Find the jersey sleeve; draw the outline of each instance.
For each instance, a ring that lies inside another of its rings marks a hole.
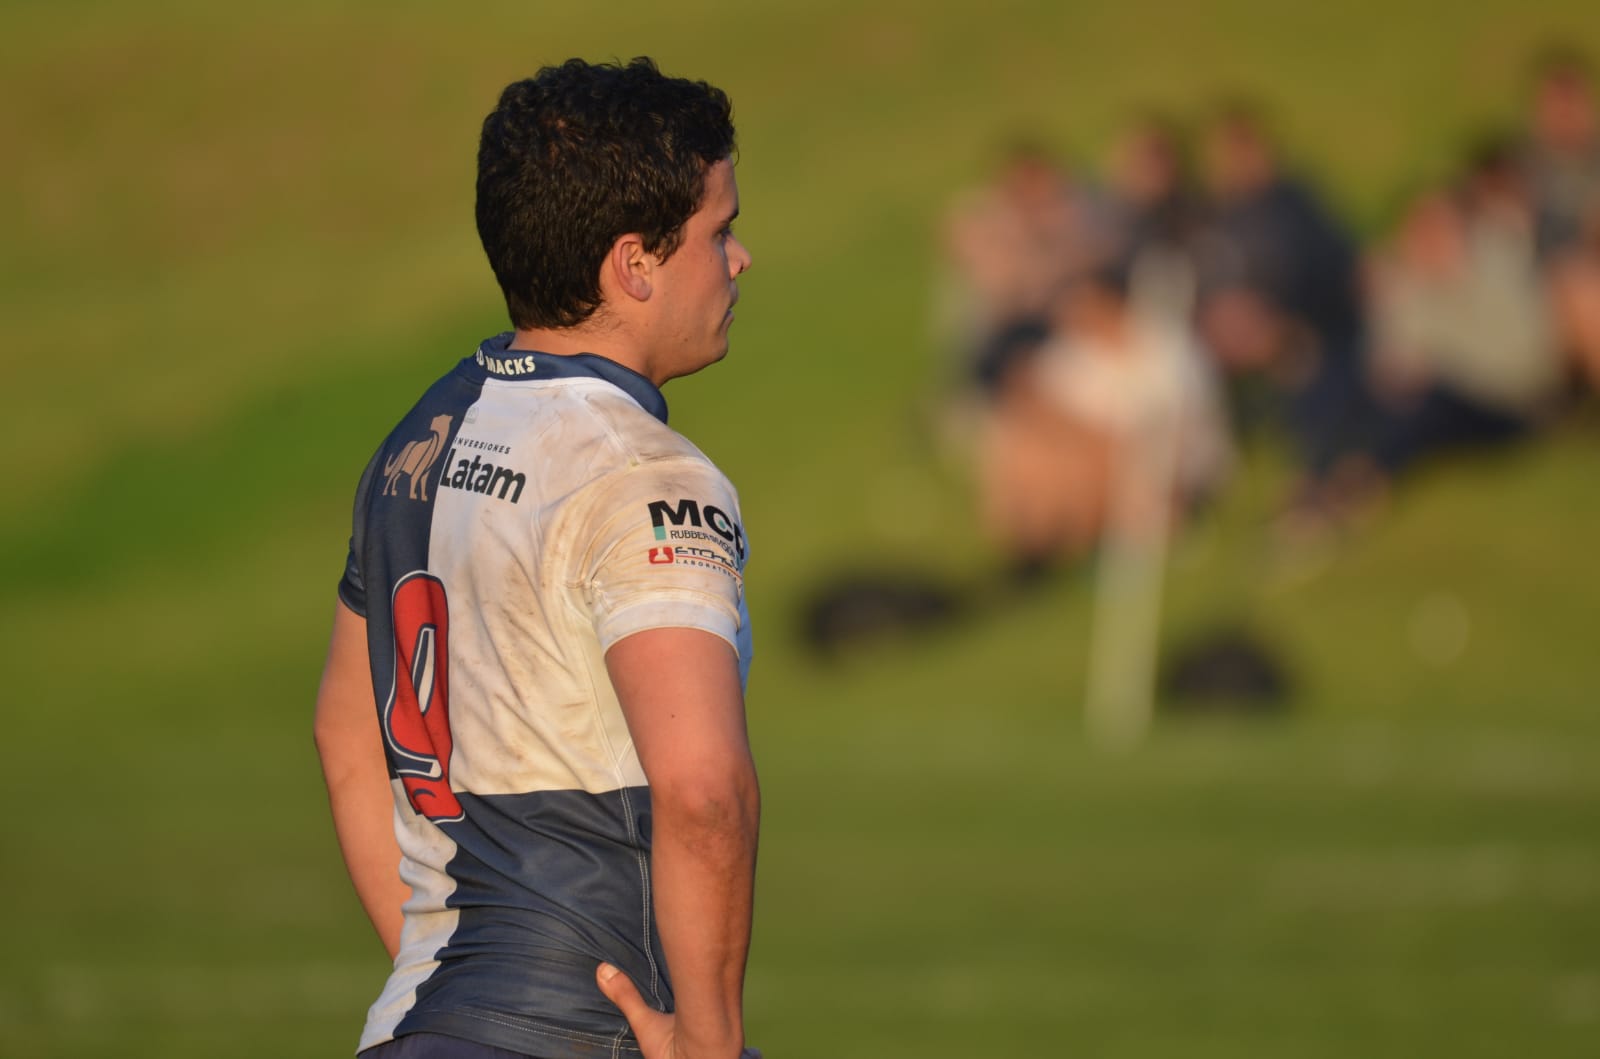
[[[366,586],[362,563],[364,554],[371,489],[382,449],[370,461],[362,475],[356,491],[352,516],[352,529],[344,571],[338,586],[338,597],[355,613],[363,617],[367,615]]]
[[[735,494],[725,477],[707,462],[685,458],[653,461],[632,468],[608,482],[588,514],[584,534],[592,544],[578,570],[602,651],[630,634],[663,626],[703,629],[727,640],[744,659],[749,642],[743,599],[743,571],[748,551]]]

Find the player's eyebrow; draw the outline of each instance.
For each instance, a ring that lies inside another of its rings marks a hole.
[[[740,215],[740,209],[736,205],[732,211],[722,223],[722,227],[727,227],[733,223]]]

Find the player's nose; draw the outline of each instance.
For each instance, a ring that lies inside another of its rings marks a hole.
[[[751,267],[753,260],[748,248],[736,237],[732,237],[728,252],[728,257],[730,277],[736,277]]]

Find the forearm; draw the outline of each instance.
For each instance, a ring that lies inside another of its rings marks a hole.
[[[737,657],[726,642],[706,631],[663,627],[620,640],[607,654],[607,664],[652,793],[652,903],[673,986],[675,1007],[668,1049],[645,1053],[682,1059],[736,1059],[743,1044],[742,987],[750,936],[759,811],[759,792],[746,729]],[[648,1017],[641,1000],[628,1016],[637,1033]]]
[[[738,1056],[743,1043],[742,990],[750,937],[759,814],[759,795],[753,766],[747,756],[731,765],[719,782],[695,785],[690,791],[652,790],[653,824],[652,880],[655,914],[673,984],[679,1046],[683,1055],[695,1059]]]
[[[403,914],[401,910],[411,891],[399,876],[400,852],[393,828],[393,801],[387,774],[380,761],[376,776],[371,768],[323,755],[323,768],[334,825],[344,862],[358,897],[391,959],[398,953]]]
[[[392,958],[398,951],[403,904],[411,893],[399,876],[400,852],[394,830],[393,798],[367,660],[365,621],[342,604],[336,606],[332,639],[316,703],[314,734],[341,852],[360,901]]]

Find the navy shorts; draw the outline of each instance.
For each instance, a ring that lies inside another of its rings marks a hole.
[[[541,1059],[535,1056],[439,1034],[422,1032],[405,1035],[358,1053],[358,1059]]]

